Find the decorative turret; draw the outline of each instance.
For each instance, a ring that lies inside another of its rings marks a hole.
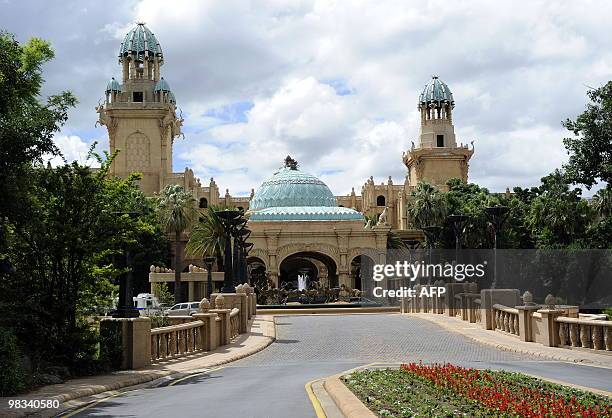
[[[454,129],[452,122],[452,112],[455,104],[452,92],[448,86],[436,76],[434,75],[431,80],[425,87],[419,97],[418,109],[420,110],[421,118],[421,132],[419,146],[428,148],[437,147],[456,147],[456,143]]]
[[[419,141],[417,146],[413,143],[409,151],[403,154],[404,163],[408,169],[407,185],[413,187],[423,180],[433,184],[442,190],[447,190],[446,182],[452,178],[459,178],[467,182],[468,172],[468,163],[474,151],[465,146],[457,146],[453,123],[452,115],[455,104],[453,95],[449,87],[435,75],[419,95],[418,106],[421,117],[421,129]]]
[[[163,53],[160,45],[153,33],[146,27],[144,23],[138,23],[134,28],[127,33],[120,47],[119,54],[119,62],[123,64],[123,76],[124,82],[129,79],[145,79],[158,81],[160,77],[159,73],[159,69],[163,62]]]

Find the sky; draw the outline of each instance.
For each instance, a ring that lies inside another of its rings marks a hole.
[[[470,163],[469,180],[495,191],[537,185],[541,179],[568,159],[561,140],[570,134],[560,125],[563,120],[576,117],[586,106],[586,91],[612,79],[612,38],[609,34],[612,6],[610,1],[414,1],[394,0],[352,1],[246,0],[108,1],[73,0],[57,1],[0,0],[0,28],[12,32],[21,43],[36,35],[52,42],[57,57],[44,67],[44,96],[70,89],[80,101],[55,141],[68,160],[84,159],[91,144],[96,141],[100,150],[109,149],[106,128],[95,126],[97,115],[94,109],[103,96],[108,79],[122,76],[117,57],[122,38],[138,22],[145,22],[163,47],[165,63],[161,73],[171,86],[184,118],[184,138],[175,139],[173,164],[175,173],[191,167],[205,186],[212,176],[223,192],[228,187],[233,195],[247,195],[273,173],[287,154],[299,161],[301,169],[321,177],[336,194],[348,194],[353,186],[357,192],[370,175],[379,183],[391,176],[396,184],[403,182],[407,172],[401,157],[419,137],[418,95],[434,74],[448,84],[455,97],[454,125],[458,143],[475,143],[475,153]]]

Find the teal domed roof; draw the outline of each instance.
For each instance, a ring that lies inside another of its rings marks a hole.
[[[256,192],[250,204],[250,208],[255,210],[273,207],[304,206],[320,206],[325,207],[336,206],[336,199],[328,187],[322,181],[315,177],[299,170],[283,167],[278,171],[269,179],[265,181]]]
[[[152,32],[146,27],[144,23],[138,23],[134,28],[127,33],[120,47],[119,56],[120,62],[125,57],[131,56],[134,59],[138,61],[143,61],[145,58],[151,60],[156,56],[163,60],[163,56],[161,46]]]
[[[419,98],[419,107],[432,103],[439,105],[443,103],[449,103],[454,107],[454,101],[452,93],[448,86],[436,76],[433,76],[430,82],[426,85]]]
[[[170,91],[170,87],[167,81],[162,77],[161,77],[159,81],[156,84],[154,88],[154,91],[164,91],[168,92]]]
[[[330,220],[363,220],[363,215],[355,210],[337,206],[336,198],[326,184],[314,176],[297,169],[297,163],[288,157],[285,167],[281,168],[269,179],[263,182],[259,189],[255,193],[248,208],[251,212],[250,221],[284,221],[297,220],[301,221]]]
[[[116,81],[114,77],[113,76],[107,85],[106,90],[106,92],[121,92],[121,85]]]

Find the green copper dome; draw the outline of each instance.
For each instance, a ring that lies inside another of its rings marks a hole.
[[[316,177],[298,170],[296,162],[287,158],[294,163],[286,163],[286,166],[280,169],[269,179],[264,181],[251,200],[249,208],[251,212],[250,221],[281,221],[298,220],[303,221],[326,220],[363,220],[362,214],[352,209],[337,206],[336,199],[328,186]]]
[[[454,107],[454,101],[452,93],[448,86],[436,76],[433,76],[431,81],[426,85],[419,98],[419,107],[431,104],[439,105],[445,103],[449,103]]]
[[[136,27],[135,27],[127,33],[120,47],[119,56],[119,60],[122,61],[124,57],[130,56],[137,61],[151,60],[156,56],[163,60],[163,56],[161,46],[152,32],[146,27],[144,23],[138,23]]]
[[[158,82],[157,82],[155,86],[154,91],[163,91],[168,92],[171,90],[169,85],[167,81],[166,81],[162,76]]]
[[[275,207],[302,206],[321,206],[325,207],[336,206],[336,201],[334,196],[328,187],[319,179],[309,174],[293,169],[287,167],[283,167],[261,185],[255,194],[249,207],[254,210]]]
[[[116,81],[114,77],[113,76],[107,85],[106,90],[106,92],[121,92],[121,85]]]

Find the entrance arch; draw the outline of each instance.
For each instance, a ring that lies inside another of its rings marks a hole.
[[[315,283],[324,288],[333,288],[338,286],[337,264],[333,258],[323,253],[308,251],[304,251],[291,254],[283,259],[279,266],[279,286],[297,289],[301,286],[311,287]]]
[[[359,290],[365,290],[368,286],[364,282],[368,280],[372,280],[372,272],[374,261],[370,256],[362,254],[355,257],[351,260],[350,267],[350,272],[352,287]]]
[[[258,289],[266,288],[266,282],[267,278],[266,271],[267,271],[265,263],[261,258],[252,256],[247,258],[247,273],[248,281],[250,284]]]

